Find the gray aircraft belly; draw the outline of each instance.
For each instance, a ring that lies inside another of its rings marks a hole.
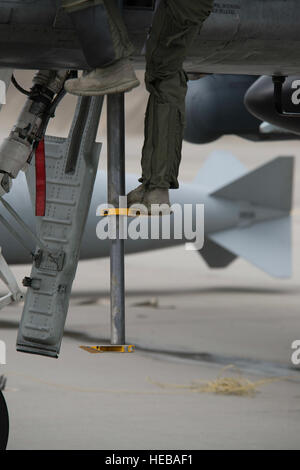
[[[299,18],[300,14],[300,2],[296,0],[236,0],[232,2],[215,2],[213,12],[202,28],[189,53],[186,65],[187,70],[197,72],[265,75],[282,74],[290,75],[299,73],[300,65],[299,47],[300,43]],[[86,69],[87,65],[67,15],[61,10],[57,9],[59,1],[41,0],[6,1],[0,0],[0,63],[2,67],[9,67],[29,69],[44,68],[65,68]],[[148,30],[153,17],[153,11],[136,7],[128,9],[124,0],[124,16],[132,40],[136,47],[135,64],[144,66],[143,50]]]

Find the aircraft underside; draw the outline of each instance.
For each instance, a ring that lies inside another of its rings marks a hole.
[[[103,105],[103,97],[79,97],[70,133],[66,139],[46,135],[47,124],[65,95],[64,82],[74,76],[74,70],[89,69],[69,18],[60,7],[60,0],[0,0],[0,81],[7,86],[11,82],[28,97],[16,125],[0,147],[0,163],[3,156],[0,177],[0,205],[7,217],[0,216],[0,222],[7,230],[10,244],[13,236],[32,258],[32,271],[22,282],[27,289],[17,340],[17,351],[55,358],[59,356],[72,287],[78,263],[85,227],[90,225],[89,210],[93,208],[92,235],[88,241],[90,251],[95,238],[95,216],[105,219],[115,218],[116,236],[109,239],[109,250],[111,261],[111,341],[110,345],[80,346],[89,353],[112,352],[134,352],[134,345],[126,344],[125,327],[124,239],[122,235],[123,216],[133,217],[126,207],[120,205],[119,196],[125,195],[125,132],[124,95],[114,93],[107,97],[108,158],[106,195],[109,206],[103,211],[96,211],[92,199],[101,147],[95,140]],[[241,256],[274,277],[285,278],[291,276],[291,219],[294,161],[292,157],[279,157],[249,173],[230,155],[221,153],[211,156],[189,189],[183,188],[181,200],[205,207],[205,226],[202,243],[187,247],[200,253],[210,268],[224,268]],[[264,119],[264,113],[272,109],[277,118],[295,117],[294,113],[285,113],[284,80],[280,75],[298,75],[300,68],[299,0],[228,0],[214,3],[214,10],[197,37],[188,55],[185,67],[189,73],[269,75],[263,83],[266,90],[264,103],[255,87],[248,94],[248,105],[258,117]],[[157,0],[123,0],[124,18],[136,51],[134,58],[137,69],[144,67],[145,45]],[[3,196],[10,191],[11,178],[17,177],[16,162],[23,164],[31,199],[30,209],[35,208],[36,231],[25,221],[26,211],[17,211]],[[23,295],[1,251],[0,245],[0,279],[8,287],[8,293],[0,299],[0,309],[23,300]],[[13,75],[13,69],[39,69],[29,93],[21,89]],[[0,449],[6,448],[8,433],[8,419],[6,406],[0,390]],[[152,249],[153,245],[137,245],[134,238],[134,251]],[[299,133],[298,127],[282,126],[291,132]],[[292,77],[285,84],[294,90]],[[182,244],[191,239],[182,237]],[[88,250],[87,258],[95,255]],[[19,226],[16,230],[10,219]],[[98,44],[105,50],[107,44]],[[102,201],[97,193],[96,202]],[[26,243],[31,237],[31,247]]]
[[[287,75],[296,74],[300,67],[300,58],[299,54],[300,38],[298,19],[300,15],[300,3],[296,0],[237,0],[233,2],[215,2],[214,11],[205,24],[190,52],[186,65],[187,70],[193,72],[268,75]],[[59,69],[63,68],[84,69],[88,67],[80,48],[74,31],[65,13],[59,8],[60,2],[51,0],[11,1],[0,0],[0,66],[24,69]],[[136,47],[135,61],[138,67],[144,67],[144,46],[153,17],[154,1],[142,0],[132,1],[124,0],[124,16],[132,40]]]

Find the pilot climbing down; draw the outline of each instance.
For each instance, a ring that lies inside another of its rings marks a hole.
[[[155,14],[146,49],[146,69],[145,80],[147,89],[150,94],[145,119],[145,139],[142,157],[142,176],[140,180],[142,184],[128,194],[128,206],[135,204],[142,204],[147,207],[149,215],[153,204],[165,204],[169,206],[169,190],[178,188],[178,174],[180,165],[185,115],[185,100],[187,89],[187,76],[183,69],[183,63],[189,49],[202,24],[211,12],[213,0],[161,0]],[[140,84],[129,59],[134,50],[127,33],[125,25],[114,0],[63,0],[63,6],[69,14],[76,30],[84,54],[89,65],[93,70],[88,74],[77,79],[68,80],[64,88],[70,93],[82,96],[91,96],[130,91]]]

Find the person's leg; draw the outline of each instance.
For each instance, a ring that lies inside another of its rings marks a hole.
[[[183,69],[183,63],[189,48],[203,22],[209,15],[212,8],[213,0],[162,0],[155,15],[151,33],[147,43],[146,61],[147,61],[145,78],[147,89],[150,93],[145,120],[145,139],[142,158],[142,176],[141,180],[146,190],[143,202],[149,205],[153,199],[157,204],[157,196],[162,198],[162,202],[167,201],[167,193],[169,188],[178,188],[178,174],[181,157],[181,153],[185,116],[185,100],[187,88],[187,77]],[[134,199],[134,195],[130,195],[129,201]]]
[[[89,66],[94,70],[90,73],[78,79],[70,80],[66,83],[66,90],[71,93],[81,95],[97,95],[124,91],[128,91],[139,84],[131,64],[128,59],[134,50],[128,36],[127,31],[119,10],[116,5],[114,0],[63,0],[62,5],[69,15],[75,28],[81,47]]]

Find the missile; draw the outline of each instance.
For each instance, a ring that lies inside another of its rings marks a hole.
[[[188,142],[196,144],[204,144],[212,142],[224,135],[235,135],[253,141],[275,141],[299,138],[292,134],[293,128],[288,133],[279,127],[284,127],[284,121],[288,118],[282,120],[278,114],[275,121],[278,128],[272,128],[266,133],[266,127],[261,125],[263,120],[274,124],[274,105],[272,79],[267,77],[263,81],[255,76],[229,75],[215,75],[205,76],[199,80],[189,81],[186,102],[186,126],[184,138]],[[265,82],[268,78],[268,91],[266,92]],[[257,112],[253,112],[254,102]],[[245,104],[245,94],[248,97]],[[295,126],[295,121],[290,125]]]
[[[207,160],[192,183],[182,183],[180,189],[170,191],[171,204],[189,204],[195,208],[197,204],[204,204],[204,247],[198,251],[210,268],[223,268],[229,265],[238,257],[242,257],[272,276],[280,278],[290,277],[292,268],[291,237],[291,217],[294,157],[279,157],[250,172],[231,154],[223,151],[216,151]],[[81,259],[101,258],[109,256],[110,240],[99,240],[96,233],[97,225],[101,219],[97,214],[98,205],[106,203],[106,173],[99,171],[97,176],[81,249]],[[20,174],[14,184],[14,190],[5,196],[7,200],[29,225],[34,228],[34,214],[24,174]],[[125,242],[127,254],[163,248],[191,242],[183,236],[181,240],[171,237],[177,227],[172,226],[170,239],[129,239]],[[0,235],[0,245],[7,262],[13,264],[27,263],[31,261],[30,257],[21,245],[15,240],[7,229],[1,226]],[[137,175],[127,175],[126,182],[128,191],[137,185]],[[0,213],[13,223],[1,206]],[[175,218],[171,216],[173,226]],[[128,224],[133,223],[128,217]],[[194,209],[191,217],[195,217]],[[25,236],[24,241],[29,243]]]
[[[224,135],[233,134],[244,137],[251,135],[254,137],[259,135],[259,126],[261,122],[247,111],[244,104],[244,98],[245,94],[249,88],[258,78],[254,76],[216,75],[209,75],[198,80],[189,81],[188,86],[188,91],[186,99],[186,126],[184,138],[186,141],[197,144],[203,144],[212,142]]]
[[[278,110],[276,106],[276,102],[274,98],[274,85],[271,77],[263,76],[250,87],[245,96],[245,106],[252,115],[259,119],[264,120],[275,126],[280,127],[293,134],[293,139],[298,139],[300,134],[300,111],[299,107],[300,103],[300,81],[299,76],[291,76],[287,78],[282,88],[281,98],[282,110]]]

